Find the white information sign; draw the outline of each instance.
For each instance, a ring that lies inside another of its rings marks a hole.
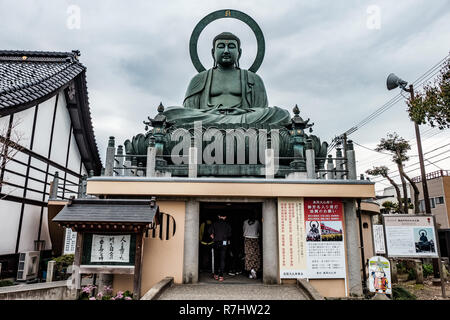
[[[383,215],[386,237],[388,256],[391,257],[424,257],[437,258],[438,256],[436,244],[436,235],[433,217],[431,216],[415,215],[407,215],[400,214],[396,215]]]
[[[91,258],[91,262],[116,262],[129,263],[130,244],[131,240],[131,235],[102,235],[94,234],[92,238]]]
[[[64,254],[75,254],[76,242],[77,236],[77,232],[73,232],[70,228],[66,228],[65,231],[65,237],[64,250]]]
[[[374,244],[375,254],[386,254],[385,242],[384,237],[383,225],[373,225],[373,234]]]

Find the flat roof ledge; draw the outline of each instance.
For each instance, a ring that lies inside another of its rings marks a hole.
[[[107,176],[99,176],[88,178],[88,181],[129,182],[168,182],[175,183],[179,182],[200,183],[251,183],[274,184],[310,184],[353,185],[374,185],[375,182],[364,180],[344,180],[306,179],[302,180],[286,179],[273,179],[251,178],[215,178],[217,177],[210,178],[204,177],[194,178],[172,177],[135,177],[113,176],[115,177]]]
[[[238,179],[232,178],[165,178],[129,177],[102,177],[90,177],[87,182],[87,193],[93,195],[119,195],[181,197],[179,196],[194,197],[263,197],[267,198],[290,197],[307,197],[370,198],[375,197],[374,183],[366,180],[303,180],[242,178]]]

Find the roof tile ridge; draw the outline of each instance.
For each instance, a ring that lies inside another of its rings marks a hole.
[[[77,71],[77,75],[83,71],[84,70],[86,70],[86,68],[82,63],[77,60],[74,60],[65,67],[59,71],[53,74],[49,75],[45,77],[40,77],[35,80],[30,82],[30,83],[18,85],[15,85],[2,90],[0,88],[0,95],[2,95],[10,93],[28,88],[30,88],[41,83],[45,82],[54,77],[63,73],[68,69],[77,66],[81,66],[82,70],[78,72]],[[74,76],[73,75],[72,79],[76,77]]]

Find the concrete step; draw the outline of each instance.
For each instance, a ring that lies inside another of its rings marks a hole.
[[[260,283],[246,284],[233,283],[225,281],[221,283],[206,283],[175,285],[170,286],[159,296],[158,300],[309,300],[308,296],[299,288],[295,285],[265,285]]]

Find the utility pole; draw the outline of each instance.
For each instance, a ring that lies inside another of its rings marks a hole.
[[[421,174],[422,185],[423,193],[424,197],[425,209],[426,214],[431,214],[431,210],[429,196],[426,179],[425,169],[422,149],[420,133],[419,127],[416,121],[414,121],[415,128],[415,132],[417,144],[419,158]],[[406,92],[407,90],[410,94],[411,100],[412,102],[414,99],[414,89],[412,83],[409,87],[409,90],[405,89]]]

